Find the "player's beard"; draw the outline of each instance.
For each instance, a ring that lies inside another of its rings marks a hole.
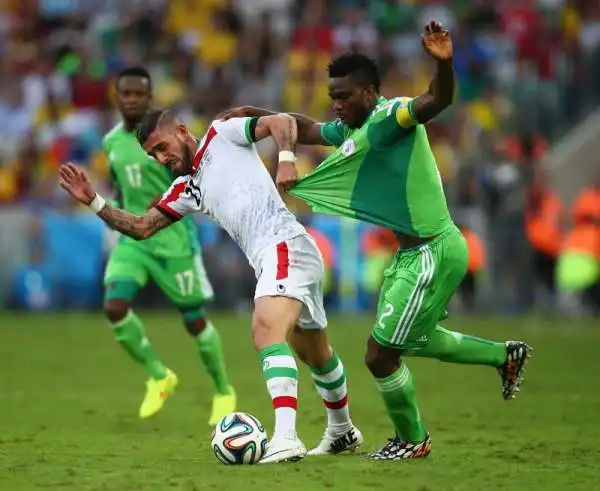
[[[185,174],[189,174],[192,172],[193,166],[193,160],[194,156],[190,148],[187,144],[183,143],[182,146],[183,146],[182,151],[183,149],[183,161]]]
[[[193,154],[190,148],[186,143],[180,141],[181,148],[182,160],[181,158],[182,168],[180,169],[176,169],[170,168],[169,170],[172,175],[178,177],[185,176],[191,174],[193,167]]]

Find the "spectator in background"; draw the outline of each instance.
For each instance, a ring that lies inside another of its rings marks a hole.
[[[347,51],[360,51],[373,56],[377,45],[377,32],[371,21],[367,18],[366,13],[363,9],[356,7],[348,7],[345,10],[340,24],[333,29],[333,40],[335,52],[339,53]]]
[[[546,300],[544,304],[548,309],[553,310],[557,304],[555,296],[556,291],[555,284],[555,273],[557,261],[563,239],[566,219],[564,208],[560,199],[548,186],[544,173],[538,168],[535,172],[536,177],[527,192],[526,205],[525,228],[526,234],[533,251],[533,267],[536,283],[544,288],[541,297]]]
[[[329,111],[326,65],[333,52],[358,48],[374,55],[384,74],[382,93],[389,97],[418,95],[427,82],[429,68],[421,53],[418,35],[422,22],[439,17],[455,39],[455,65],[459,80],[455,105],[429,125],[430,140],[451,207],[482,217],[483,223],[471,229],[488,245],[494,303],[503,298],[504,309],[524,310],[529,304],[528,242],[524,233],[529,171],[551,145],[600,103],[600,3],[581,0],[542,1],[538,0],[426,0],[418,1],[378,0],[176,0],[89,1],[7,0],[0,5],[0,137],[0,204],[60,203],[48,178],[68,158],[91,162],[93,178],[101,183],[109,178],[99,136],[113,125],[115,114],[109,107],[111,79],[123,64],[146,64],[157,82],[157,103],[176,107],[195,133],[201,134],[217,112],[237,104],[252,104],[280,110],[299,109],[319,120],[335,119]],[[304,174],[331,149],[298,149],[299,169]],[[277,163],[272,147],[267,141],[258,148],[269,169]],[[533,135],[533,156],[526,160],[522,135]],[[459,202],[465,179],[472,190],[468,205]],[[228,281],[234,281],[234,272],[216,260]],[[290,200],[290,205],[300,213],[309,213],[307,207]]]
[[[557,281],[563,298],[574,297],[577,302],[576,310],[600,314],[600,179],[581,192],[574,203],[572,211],[572,228],[567,235],[564,241],[558,262],[557,275]]]
[[[22,86],[19,80],[14,80],[5,85],[3,96],[0,105],[0,137],[2,140],[2,145],[0,151],[5,155],[11,156],[17,154],[19,146],[26,140],[34,125],[34,117],[33,110],[24,102]]]

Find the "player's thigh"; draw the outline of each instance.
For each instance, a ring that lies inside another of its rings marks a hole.
[[[146,267],[147,253],[142,249],[132,244],[118,244],[111,253],[108,260],[104,276],[105,294],[104,296],[105,302],[112,300],[122,300],[131,302],[137,291],[147,283],[148,275]]]
[[[183,311],[192,307],[200,306],[213,298],[213,291],[206,275],[200,254],[176,258],[153,257],[149,262],[148,269],[151,276],[157,285],[169,300],[173,304]]]
[[[270,250],[266,251],[261,263],[261,272],[258,278],[255,295],[255,299],[271,296],[279,296],[297,300],[302,305],[294,326],[304,330],[322,330],[326,328],[327,323],[323,299],[323,289],[324,267],[321,255],[313,239],[307,235],[302,235],[288,240],[277,245]]]
[[[262,296],[255,299],[255,306],[252,319],[252,331],[255,344],[258,349],[262,349],[265,345],[286,342],[289,333],[293,330],[302,309],[302,303],[296,299],[284,296]]]
[[[383,346],[403,349],[409,347],[429,329],[434,327],[437,320],[433,311],[431,284],[431,278],[435,273],[433,266],[424,252],[413,252],[395,260],[393,265],[388,269],[380,295],[376,317],[372,332],[372,337]]]
[[[386,283],[387,288],[383,291],[376,322],[372,332],[373,338],[384,346],[403,349],[417,349],[427,344],[427,336],[435,327],[438,321],[447,316],[447,305],[466,273],[468,254],[465,242],[460,232],[446,234],[433,242],[422,247],[417,251],[401,254],[397,260],[391,280]]]
[[[437,321],[445,319],[448,315],[447,306],[453,295],[457,292],[467,273],[468,265],[468,247],[466,241],[458,229],[455,229],[431,246],[430,251],[431,257],[435,265],[435,272],[429,289],[430,303],[432,304],[434,317],[437,317]]]

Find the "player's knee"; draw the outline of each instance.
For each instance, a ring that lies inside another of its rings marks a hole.
[[[184,320],[184,324],[187,331],[192,337],[196,337],[206,328],[207,324],[206,318],[202,316],[191,320]]]
[[[130,309],[130,305],[128,301],[116,299],[112,299],[105,302],[104,307],[105,314],[110,322],[114,324],[124,319],[127,315]]]
[[[399,353],[395,350],[388,349],[380,345],[370,337],[365,357],[365,364],[373,376],[377,378],[384,378],[395,372],[400,366],[401,361],[400,360]]]
[[[273,344],[286,343],[286,334],[285,330],[275,324],[269,319],[259,314],[255,313],[252,322],[252,333],[254,345],[256,350],[259,351],[268,346]]]
[[[200,333],[204,331],[207,326],[208,322],[205,316],[205,311],[203,305],[191,308],[179,308],[187,332],[193,337],[197,337]]]
[[[260,350],[273,344],[285,343],[289,334],[297,324],[302,305],[299,301],[285,297],[262,297],[255,300],[255,308],[252,321],[252,330],[255,349]]]

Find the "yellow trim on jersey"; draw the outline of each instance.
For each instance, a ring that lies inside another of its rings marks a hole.
[[[408,97],[400,97],[399,100],[399,104],[396,110],[396,120],[399,125],[404,128],[410,128],[417,125],[418,121],[415,119],[414,115],[411,110],[411,102],[415,99]]]

